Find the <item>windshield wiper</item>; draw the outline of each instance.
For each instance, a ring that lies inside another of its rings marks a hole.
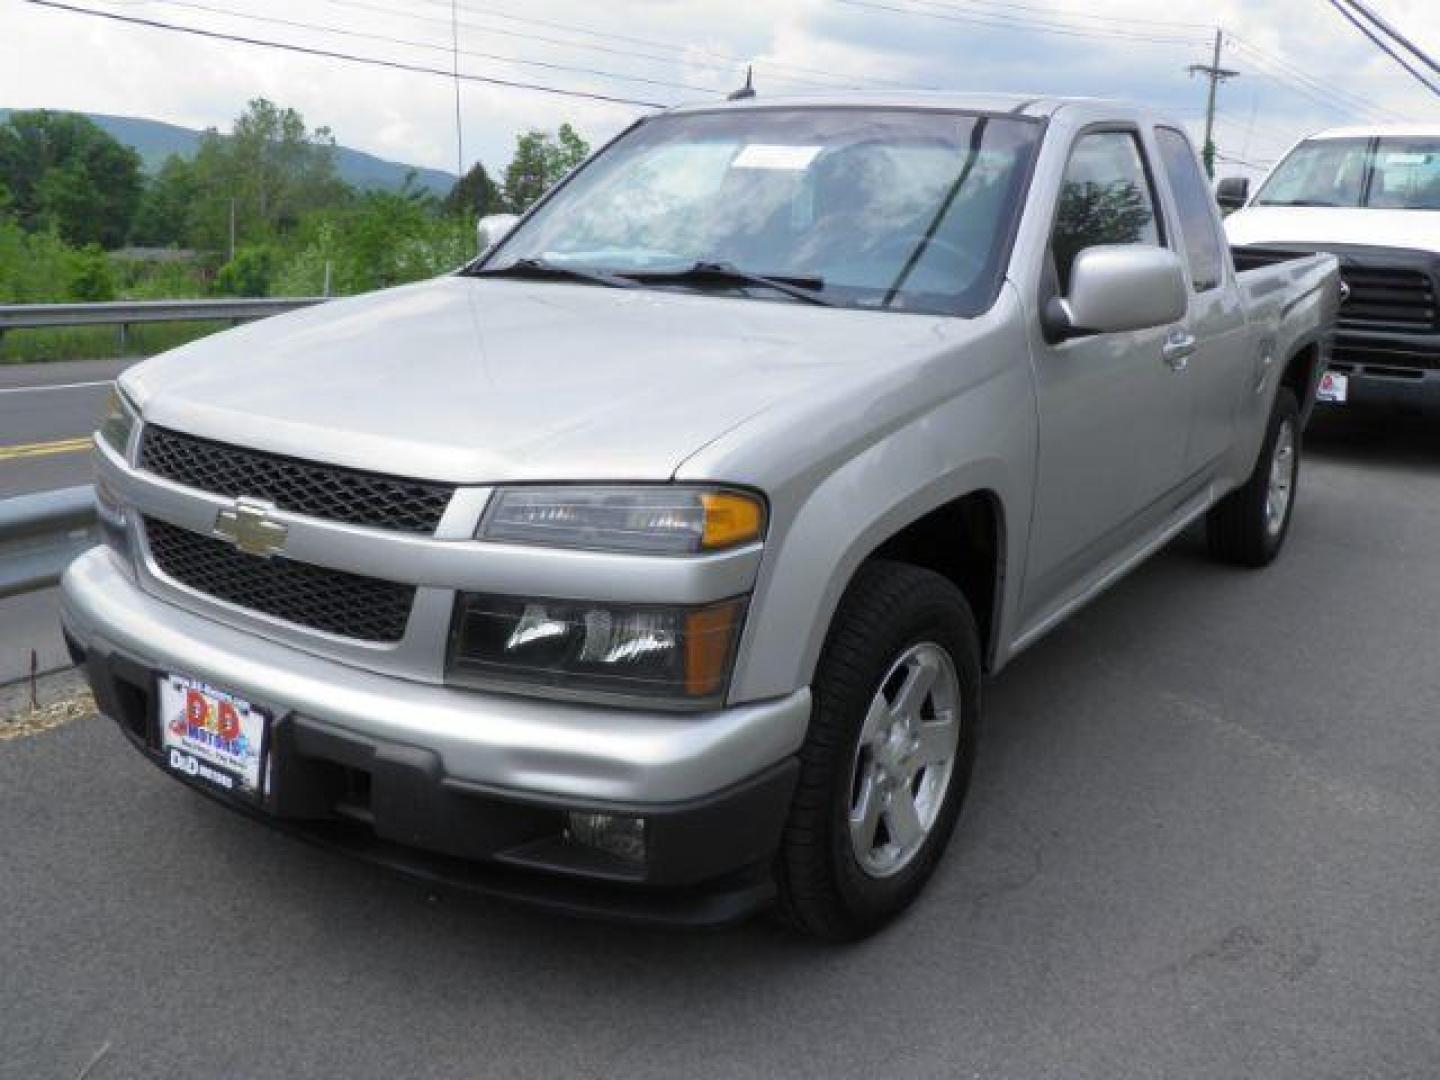
[[[1259,205],[1301,207],[1329,207],[1336,208],[1341,207],[1342,204],[1331,201],[1315,199],[1296,199],[1292,200],[1263,200],[1257,204]]]
[[[836,306],[834,302],[818,294],[824,287],[823,279],[816,276],[766,275],[746,271],[727,263],[700,261],[683,270],[663,271],[638,270],[620,272],[624,277],[650,284],[681,284],[702,285],[708,283],[723,285],[747,285],[771,289],[801,301],[824,306]]]
[[[562,280],[581,281],[616,288],[637,288],[637,284],[629,278],[601,271],[570,266],[532,257],[518,259],[502,266],[481,268],[463,271],[466,276],[495,277],[512,277],[542,280]]]

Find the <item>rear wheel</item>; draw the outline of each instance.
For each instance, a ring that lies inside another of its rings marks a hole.
[[[1282,548],[1290,527],[1298,484],[1302,442],[1300,411],[1297,399],[1291,390],[1283,387],[1278,393],[1256,466],[1247,483],[1221,500],[1207,515],[1207,538],[1212,554],[1226,561],[1249,567],[1262,567],[1272,562]]]
[[[862,567],[839,607],[814,681],[815,709],[801,757],[801,774],[777,862],[781,912],[793,925],[810,934],[833,940],[855,939],[879,928],[911,903],[931,875],[953,829],[968,783],[974,757],[979,709],[980,649],[974,620],[961,592],[940,575],[905,564],[876,561]]]

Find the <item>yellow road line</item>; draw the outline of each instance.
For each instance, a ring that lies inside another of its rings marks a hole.
[[[77,453],[89,450],[92,445],[92,437],[86,437],[42,443],[0,446],[0,461],[31,457]]]

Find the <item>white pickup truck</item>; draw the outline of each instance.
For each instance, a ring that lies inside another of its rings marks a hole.
[[[1311,252],[1329,252],[1339,256],[1343,298],[1334,353],[1319,392],[1320,401],[1336,409],[1403,411],[1440,418],[1440,125],[1333,128],[1299,142],[1275,167],[1251,199],[1243,179],[1222,180],[1217,193],[1223,205],[1237,209],[1225,223],[1242,269]]]
[[[413,872],[568,911],[693,923],[731,920],[773,903],[798,929],[837,940],[868,933],[904,909],[928,880],[956,823],[976,752],[982,680],[1202,516],[1216,556],[1253,568],[1274,559],[1292,522],[1305,416],[1327,356],[1339,285],[1333,256],[1301,256],[1237,275],[1194,150],[1180,127],[1143,109],[1107,103],[984,96],[747,101],[673,110],[638,122],[567,178],[475,263],[434,281],[322,305],[215,336],[129,369],[95,442],[104,545],[77,560],[63,579],[63,626],[105,712],[134,747],[177,778],[256,818]]]

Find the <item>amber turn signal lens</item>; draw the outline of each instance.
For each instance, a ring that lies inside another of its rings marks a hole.
[[[743,616],[744,600],[733,600],[690,612],[685,619],[685,691],[688,697],[707,697],[720,691],[729,672],[734,647]]]
[[[702,550],[713,550],[758,540],[763,530],[764,514],[762,505],[756,497],[736,492],[703,492],[700,497],[704,510],[704,529],[701,542]]]

